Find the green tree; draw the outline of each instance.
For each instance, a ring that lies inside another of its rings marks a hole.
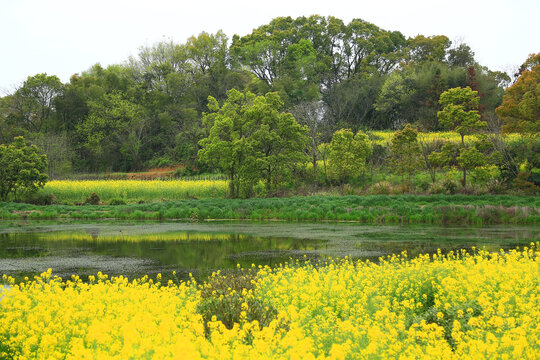
[[[36,191],[44,185],[49,178],[45,173],[47,169],[47,159],[45,155],[41,154],[35,145],[27,145],[23,137],[16,137],[13,143],[8,145],[0,144],[0,201],[6,201],[11,196],[16,199],[21,193],[31,193]]]
[[[503,104],[496,109],[497,115],[504,121],[503,132],[519,132],[533,134],[540,133],[540,53],[530,55],[526,62],[522,65],[520,75],[515,84],[508,88],[503,98]]]
[[[337,181],[343,183],[359,175],[365,170],[366,160],[372,153],[372,147],[367,135],[359,131],[356,135],[349,129],[342,129],[335,132],[330,143],[328,159],[329,165],[329,172],[332,178]]]
[[[299,125],[290,113],[278,112],[283,105],[277,93],[268,93],[264,96],[258,96],[249,92],[243,93],[235,89],[227,91],[228,98],[221,107],[215,98],[209,97],[209,108],[212,112],[205,114],[203,121],[210,129],[208,137],[200,141],[199,157],[201,161],[220,168],[228,174],[230,182],[230,193],[232,197],[251,196],[253,187],[259,180],[263,180],[268,190],[272,191],[282,184],[288,177],[296,164],[303,163],[307,161],[304,151],[308,141],[307,133],[308,129]]]
[[[450,66],[457,66],[465,68],[475,65],[474,53],[468,45],[463,42],[455,47],[448,50],[447,60]]]
[[[393,158],[392,165],[394,165],[397,172],[401,174],[403,180],[403,175],[407,173],[410,182],[414,172],[420,168],[421,164],[421,152],[417,137],[418,137],[418,132],[408,123],[404,129],[395,132],[391,140],[391,147]]]
[[[102,98],[96,101],[89,101],[89,116],[77,128],[78,135],[83,139],[81,145],[92,155],[94,171],[109,168],[118,168],[123,159],[135,168],[139,168],[142,146],[145,141],[147,123],[143,108],[126,99],[120,93],[107,94]],[[126,163],[124,169],[128,167]]]
[[[384,126],[391,127],[405,123],[408,121],[414,121],[412,114],[411,98],[414,96],[415,90],[413,86],[414,82],[414,74],[407,73],[403,71],[395,71],[386,77],[374,106],[379,116],[383,121],[378,121],[378,124],[384,123]]]
[[[415,37],[408,40],[410,52],[408,57],[414,62],[420,63],[425,62],[441,62],[445,60],[447,49],[451,46],[451,42],[446,36],[442,35],[433,36],[427,37],[423,35],[418,35]]]
[[[467,173],[472,171],[473,173],[477,172],[478,174],[482,173],[481,169],[491,165],[500,154],[497,152],[492,153],[491,156],[486,155],[484,147],[485,143],[483,140],[476,142],[474,146],[467,148],[463,146],[458,146],[449,142],[443,146],[440,152],[433,152],[428,156],[430,163],[436,166],[449,168],[456,167],[462,171],[463,176],[461,181],[464,188],[466,187],[467,181]]]
[[[481,121],[481,117],[478,111],[479,98],[477,91],[473,91],[470,87],[462,88],[451,88],[440,95],[439,103],[444,108],[436,114],[441,124],[447,128],[455,131],[461,135],[462,145],[464,145],[464,136],[472,134],[483,128],[487,128],[487,122]]]
[[[488,166],[489,162],[487,157],[475,147],[469,148],[461,148],[460,153],[456,160],[460,169],[462,170],[463,174],[462,182],[464,189],[466,186],[467,176],[467,172],[473,171],[478,168]]]
[[[318,146],[317,150],[319,158],[321,159],[323,163],[324,175],[324,181],[327,185],[328,183],[328,177],[327,170],[329,151],[330,147],[329,143],[322,143]]]
[[[317,168],[319,157],[319,152],[318,150],[321,139],[327,134],[331,132],[325,121],[324,114],[325,110],[322,101],[312,101],[308,102],[302,102],[295,106],[291,111],[296,120],[302,125],[307,126],[309,130],[310,142],[305,152],[310,156],[315,175],[317,172]]]
[[[63,85],[56,76],[49,76],[43,73],[33,76],[29,76],[22,86],[15,93],[13,97],[13,104],[17,118],[21,123],[25,129],[31,132],[39,132],[52,116],[55,112],[54,101],[57,96],[63,91]]]

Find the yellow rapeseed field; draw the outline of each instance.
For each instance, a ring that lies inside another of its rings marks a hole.
[[[108,201],[112,199],[122,199],[129,202],[146,201],[181,200],[192,197],[203,198],[217,198],[226,196],[227,186],[227,181],[223,180],[195,180],[191,181],[175,180],[83,180],[79,181],[71,180],[55,180],[47,183],[44,188],[44,192],[53,193],[59,202],[82,202],[93,193],[96,193],[102,201]]]
[[[418,132],[418,140],[423,142],[428,143],[436,141],[448,141],[456,143],[461,143],[461,136],[457,132],[451,131],[442,131],[438,132]],[[393,131],[371,131],[368,132],[376,137],[375,142],[380,145],[389,145],[393,136],[395,132]],[[503,135],[506,142],[516,141],[523,137],[524,135],[517,133]],[[475,135],[470,135],[465,137],[465,143],[471,143],[476,139]]]
[[[160,284],[160,276],[153,281],[146,278],[130,281],[123,277],[110,278],[100,273],[87,284],[75,277],[64,282],[49,272],[17,285],[11,278],[11,289],[0,294],[0,358],[19,359],[337,359],[538,359],[540,355],[540,288],[538,242],[525,249],[496,253],[480,251],[473,255],[461,254],[422,256],[408,261],[405,256],[395,256],[377,264],[350,260],[330,261],[317,265],[295,264],[274,268],[260,268],[253,290],[242,290],[243,297],[262,299],[278,311],[268,326],[260,327],[257,320],[246,321],[250,301],[242,303],[240,321],[229,330],[220,322],[211,320],[205,325],[197,309],[205,288],[190,282]],[[216,301],[224,301],[227,296],[220,295]]]

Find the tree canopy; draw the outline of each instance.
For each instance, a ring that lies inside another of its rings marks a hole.
[[[14,198],[23,193],[31,193],[36,191],[44,185],[49,178],[46,174],[47,166],[47,159],[45,155],[40,153],[35,145],[28,145],[23,137],[16,137],[13,143],[8,145],[0,144],[0,201],[6,201],[11,196]]]
[[[480,129],[488,127],[486,121],[481,121],[481,117],[478,111],[479,98],[477,91],[473,91],[469,86],[465,88],[453,88],[441,94],[439,102],[443,108],[437,115],[441,124],[448,129],[454,130],[461,135],[462,143],[464,143],[464,136],[469,135]]]
[[[520,70],[520,75],[515,84],[508,88],[504,96],[502,105],[496,109],[497,113],[504,122],[503,131],[508,132],[540,133],[540,53],[530,55],[526,62],[522,66]]]
[[[296,165],[307,162],[307,158],[303,152],[308,141],[307,133],[308,129],[299,125],[291,114],[278,111],[284,106],[277,93],[268,93],[263,96],[257,96],[250,92],[243,93],[234,89],[228,91],[226,100],[221,107],[215,98],[209,96],[209,106],[210,112],[205,115],[203,119],[204,124],[210,129],[208,137],[200,141],[201,148],[198,153],[201,161],[219,167],[230,177],[230,193],[231,197],[250,196],[254,185],[262,180],[268,191],[275,190],[291,173]]]
[[[510,79],[506,74],[490,70],[477,62],[470,46],[464,43],[453,44],[444,34],[426,34],[408,38],[398,31],[387,30],[365,20],[356,18],[347,23],[337,17],[312,16],[278,17],[246,34],[229,37],[222,31],[194,35],[182,43],[164,41],[141,47],[136,55],[119,64],[104,66],[97,64],[73,76],[63,85],[55,75],[39,74],[29,77],[12,93],[0,98],[0,143],[10,143],[16,135],[32,140],[49,138],[62,139],[74,171],[82,172],[105,171],[137,171],[160,165],[181,164],[204,171],[211,166],[199,159],[200,141],[208,136],[210,128],[204,125],[202,119],[209,111],[209,95],[222,105],[231,89],[261,97],[273,91],[279,95],[283,111],[298,114],[315,105],[317,116],[299,118],[311,131],[310,155],[315,166],[319,144],[330,141],[335,130],[346,128],[355,133],[360,130],[399,129],[409,122],[423,132],[459,127],[449,119],[465,113],[449,114],[448,119],[438,121],[437,113],[443,110],[438,98],[449,89],[469,87],[477,92],[479,121],[499,124],[497,115],[504,119],[504,131],[537,132],[537,62],[534,56],[521,67],[519,80],[507,92],[502,107],[503,95]],[[56,158],[54,147],[43,147],[51,159]]]

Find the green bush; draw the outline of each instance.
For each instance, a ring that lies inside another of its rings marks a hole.
[[[109,205],[125,205],[126,203],[126,201],[124,199],[120,198],[114,198],[109,201]],[[98,201],[99,203],[99,200]]]
[[[448,194],[454,194],[457,192],[458,188],[458,183],[453,179],[447,177],[447,178],[444,179],[442,183],[442,189],[443,187],[445,193]]]
[[[250,272],[226,275],[215,274],[206,282],[200,287],[201,293],[201,300],[197,307],[197,311],[202,315],[204,322],[206,336],[211,338],[211,332],[208,323],[211,321],[221,321],[228,329],[232,329],[235,323],[242,325],[246,322],[258,321],[260,327],[267,326],[277,315],[277,311],[274,306],[263,299],[256,296],[256,275]]]
[[[56,196],[52,193],[36,192],[38,193],[31,193],[26,196],[23,200],[23,202],[35,205],[51,205],[56,203]]]

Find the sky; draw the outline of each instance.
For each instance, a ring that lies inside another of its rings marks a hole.
[[[243,35],[279,16],[331,15],[348,22],[355,18],[360,18],[387,30],[400,31],[407,37],[422,35],[445,35],[454,41],[467,43],[475,53],[476,61],[492,70],[507,71],[517,68],[524,62],[529,54],[540,52],[540,0],[446,0],[373,0],[369,1],[317,0],[226,1],[120,0],[0,0],[0,96],[11,93],[30,76],[40,73],[58,76],[62,82],[68,82],[71,75],[84,71],[97,62],[104,66],[125,62],[131,56],[136,56],[140,47],[152,45],[160,41],[183,43],[192,35],[197,35],[203,31],[214,33],[221,29],[231,38],[234,34]]]

